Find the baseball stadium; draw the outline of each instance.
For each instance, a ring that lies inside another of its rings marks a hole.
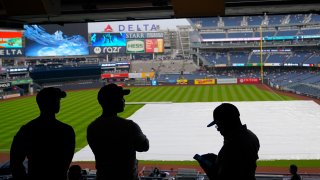
[[[212,111],[223,102],[230,102],[238,107],[242,123],[255,133],[260,141],[259,159],[257,163],[256,179],[291,179],[288,169],[291,164],[296,164],[303,179],[320,179],[320,49],[320,14],[309,13],[289,13],[201,17],[143,20],[108,21],[56,24],[24,24],[23,28],[0,28],[0,156],[0,179],[10,179],[11,175],[8,169],[10,149],[14,137],[20,127],[40,115],[36,100],[36,94],[42,89],[48,87],[56,87],[67,92],[67,97],[61,100],[61,109],[56,118],[73,127],[76,135],[76,149],[72,162],[81,166],[86,173],[86,179],[95,179],[95,157],[87,142],[86,135],[88,125],[101,115],[101,108],[97,100],[97,95],[100,88],[112,82],[132,92],[125,97],[125,110],[118,115],[137,122],[150,141],[150,149],[146,152],[137,153],[141,179],[150,179],[148,175],[156,166],[168,174],[160,179],[203,179],[207,178],[197,161],[193,159],[195,154],[218,153],[223,144],[223,138],[215,128],[206,128],[212,120]]]

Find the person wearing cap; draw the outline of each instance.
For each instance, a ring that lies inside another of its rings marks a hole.
[[[69,125],[63,123],[56,119],[55,115],[60,111],[60,99],[66,97],[66,93],[58,88],[51,87],[40,90],[36,97],[36,101],[40,110],[40,115],[35,119],[22,126],[15,136],[12,143],[10,151],[10,167],[12,171],[13,179],[17,180],[21,179],[26,180],[26,179],[35,180],[39,179],[54,180],[63,180],[67,179],[67,171],[72,160],[75,148],[75,134],[73,128]],[[27,172],[23,164],[26,157],[28,160],[28,165]]]
[[[141,130],[138,124],[130,120],[119,117],[117,114],[124,111],[125,104],[124,95],[128,95],[130,91],[114,84],[109,84],[102,87],[98,93],[98,101],[102,108],[102,114],[87,127],[87,141],[95,156],[97,173],[97,180],[115,179],[132,180],[138,179],[136,153],[136,151],[141,152],[148,151],[149,147],[149,142],[147,138]]]
[[[214,121],[207,125],[207,127],[215,126],[220,133],[224,138],[224,142],[223,146],[219,152],[217,156],[215,155],[213,166],[208,168],[211,171],[207,173],[210,179],[219,180],[241,179],[250,180],[255,180],[256,162],[258,158],[258,153],[260,146],[259,141],[256,135],[245,126],[247,125],[242,125],[240,118],[240,114],[236,106],[232,104],[228,103],[223,103],[213,110],[213,115]],[[210,158],[210,153],[206,155]]]

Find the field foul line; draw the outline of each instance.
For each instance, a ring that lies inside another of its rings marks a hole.
[[[283,98],[278,94],[271,88],[269,86],[265,85],[269,90],[270,91],[275,94],[276,94],[276,95],[280,100],[285,101],[285,99]]]

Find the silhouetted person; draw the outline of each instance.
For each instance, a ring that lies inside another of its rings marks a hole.
[[[57,88],[49,87],[41,90],[36,96],[36,100],[40,110],[40,116],[20,128],[13,140],[10,153],[10,166],[12,171],[13,179],[24,179],[36,180],[40,179],[53,180],[65,180],[67,177],[67,172],[73,156],[75,147],[75,134],[72,127],[57,120],[55,114],[59,112],[60,108],[60,99],[66,97],[66,93]],[[23,165],[24,158],[28,158],[28,171],[27,173]]]
[[[290,164],[290,169],[289,170],[291,175],[292,175],[290,180],[301,180],[301,178],[299,174],[297,173],[298,171],[298,167],[296,165],[292,164],[291,166]]]
[[[78,165],[74,165],[70,166],[68,173],[68,180],[80,180],[84,179],[82,177],[82,170],[80,166]]]
[[[255,179],[256,161],[258,158],[258,152],[260,147],[258,138],[254,133],[247,129],[246,125],[242,125],[240,118],[240,114],[238,110],[234,105],[227,103],[223,103],[216,108],[213,113],[214,122],[209,123],[207,127],[215,125],[217,129],[224,138],[224,142],[223,146],[217,155],[213,154],[208,154],[204,155],[199,159],[204,159],[204,164],[202,160],[198,161],[211,180],[225,180],[238,179],[253,180]]]
[[[116,114],[124,111],[125,104],[124,95],[128,95],[131,91],[113,84],[108,84],[100,89],[98,96],[98,101],[102,108],[102,115],[99,117],[88,126],[87,133],[87,140],[95,156],[97,173],[97,180],[115,179],[132,180],[138,179],[137,168],[136,151],[141,152],[149,150],[149,142],[146,136],[142,132],[139,126],[131,120],[125,119],[117,116]]]
[[[160,177],[161,173],[160,175],[160,170],[156,167],[155,167],[152,172],[153,173],[150,173],[149,177]]]

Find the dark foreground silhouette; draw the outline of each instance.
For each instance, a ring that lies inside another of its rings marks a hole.
[[[215,125],[217,129],[224,138],[224,142],[223,146],[219,152],[218,155],[211,153],[200,156],[201,155],[195,155],[194,157],[199,163],[206,173],[211,180],[221,180],[240,179],[255,180],[256,162],[258,158],[258,153],[260,146],[259,141],[257,137],[254,133],[247,129],[246,125],[242,125],[240,118],[240,114],[238,110],[234,105],[227,103],[223,103],[216,108],[213,113],[213,119],[215,120],[206,126],[209,127]]]
[[[130,91],[114,84],[110,84],[101,88],[98,94],[98,99],[103,111],[101,116],[99,117],[88,126],[87,133],[87,137],[88,143],[92,150],[95,156],[97,173],[97,180],[115,179],[132,180],[138,179],[136,153],[136,151],[141,152],[149,150],[149,142],[146,136],[142,132],[139,126],[135,122],[117,116],[117,113],[124,111],[125,104],[124,95],[128,95]]]
[[[40,110],[40,116],[26,124],[22,126],[15,136],[12,143],[10,153],[10,165],[13,177],[16,180],[23,179],[36,180],[40,179],[53,180],[65,180],[67,177],[67,172],[73,157],[75,146],[75,134],[72,127],[57,120],[55,116],[60,110],[60,99],[66,97],[66,93],[57,88],[43,88],[36,96],[36,100]],[[28,168],[27,172],[23,164],[26,157],[28,160]]]

